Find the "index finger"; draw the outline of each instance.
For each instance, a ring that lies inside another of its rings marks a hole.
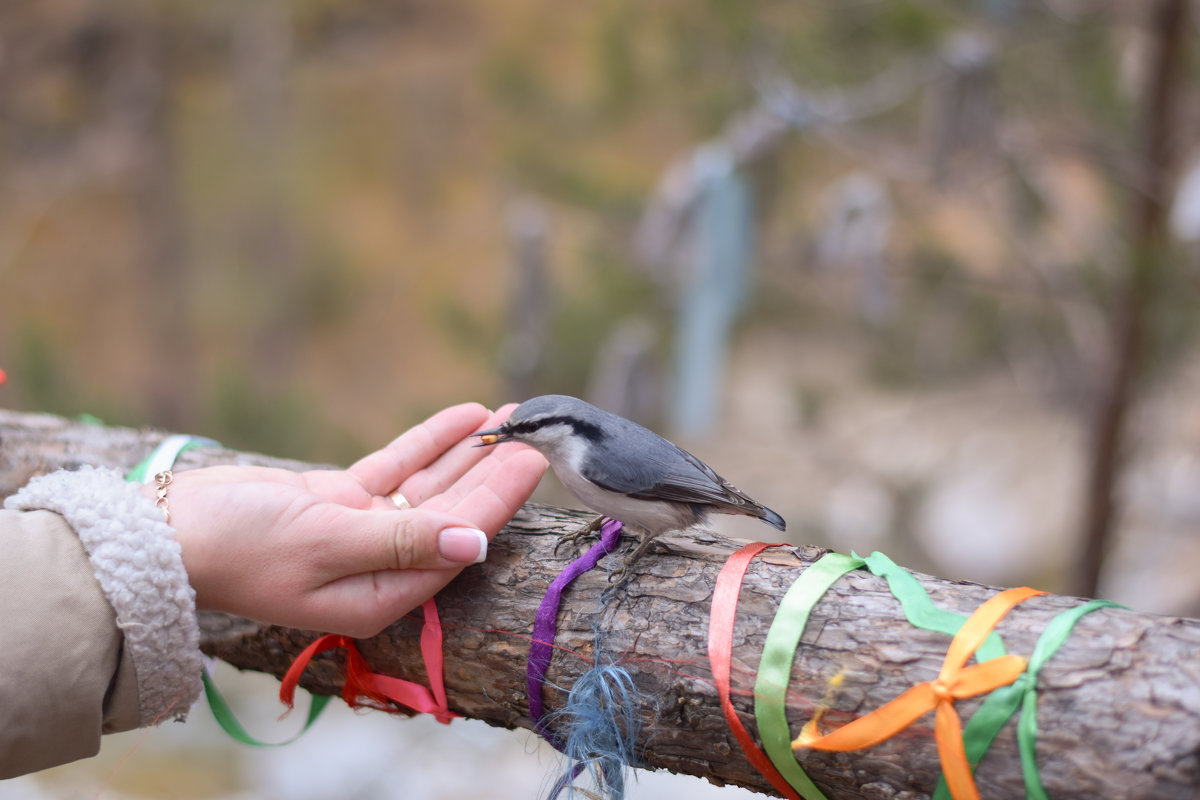
[[[495,448],[477,448],[478,440],[467,437],[451,448],[433,463],[409,476],[396,487],[413,505],[420,505],[458,485],[473,472],[475,467],[486,459],[498,456]],[[505,405],[491,415],[485,423],[471,432],[495,427],[508,417],[515,405]]]
[[[447,408],[405,432],[383,448],[360,459],[347,470],[371,495],[384,495],[394,490],[411,475],[429,465],[483,424],[490,416],[488,409],[477,403],[467,403]]]

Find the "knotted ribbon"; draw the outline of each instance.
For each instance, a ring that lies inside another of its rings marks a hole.
[[[944,775],[951,794],[956,800],[978,800],[979,796],[963,745],[961,721],[954,707],[954,700],[975,696],[1012,683],[1025,670],[1026,660],[1020,656],[1006,655],[970,666],[965,664],[999,621],[1013,606],[1042,592],[1025,587],[1019,587],[996,594],[976,610],[953,638],[937,679],[916,685],[882,707],[823,736],[818,735],[814,725],[807,724],[792,745],[797,750],[806,748],[827,751],[845,751],[866,748],[886,740],[931,710],[935,710],[935,737]]]
[[[435,602],[432,598],[422,604],[424,619],[420,640],[420,646],[430,684],[428,688],[418,683],[374,672],[369,669],[353,638],[336,634],[323,635],[306,647],[296,658],[281,681],[280,698],[290,709],[294,704],[294,693],[302,673],[315,655],[331,649],[340,648],[346,651],[342,698],[351,707],[365,706],[387,711],[396,711],[396,704],[415,712],[432,714],[439,723],[447,724],[460,715],[448,710],[443,675],[442,629]]]

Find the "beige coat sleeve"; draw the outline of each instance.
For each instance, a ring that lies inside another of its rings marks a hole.
[[[194,600],[172,532],[156,508],[114,470],[84,470],[39,477],[7,501],[0,513],[0,662],[0,779],[95,755],[101,735],[184,717],[199,693],[200,659]]]
[[[95,755],[102,733],[135,728],[140,718],[135,676],[130,661],[123,658],[122,638],[113,610],[99,586],[86,553],[73,529],[57,514],[46,511],[0,511],[0,609],[5,623],[0,627],[0,763],[0,779]]]

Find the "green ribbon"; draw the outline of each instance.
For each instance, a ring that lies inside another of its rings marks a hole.
[[[1022,711],[1017,728],[1018,745],[1028,800],[1048,800],[1038,772],[1035,753],[1037,732],[1036,709],[1036,685],[1039,671],[1069,637],[1076,623],[1084,616],[1100,608],[1121,606],[1106,600],[1093,600],[1085,604],[1071,608],[1053,618],[1037,641],[1025,672],[1011,685],[992,691],[963,729],[963,739],[968,761],[973,770],[982,759],[1001,729],[1020,707]],[[933,800],[950,800],[949,791],[943,776],[933,795]]]
[[[973,769],[981,761],[1001,729],[1019,708],[1023,707],[1017,730],[1028,800],[1048,800],[1037,769],[1035,751],[1037,730],[1036,715],[1036,680],[1041,667],[1065,643],[1077,621],[1088,613],[1104,607],[1121,607],[1108,601],[1094,600],[1064,612],[1053,619],[1039,639],[1025,672],[1012,684],[991,692],[963,728],[963,742],[968,761]],[[935,607],[914,576],[898,566],[882,553],[874,552],[864,560],[874,574],[886,579],[892,592],[900,601],[908,619],[914,626],[951,635],[955,635],[967,617]],[[981,662],[1005,655],[1005,649],[999,636],[994,630],[976,652],[976,660]],[[933,800],[951,800],[948,788],[942,776],[933,795]]]
[[[1035,749],[1037,733],[1036,706],[1036,684],[1038,674],[1043,666],[1057,651],[1070,635],[1076,623],[1084,616],[1098,609],[1107,607],[1124,608],[1118,604],[1104,600],[1092,600],[1085,604],[1065,611],[1054,618],[1040,637],[1029,662],[1026,674],[1030,677],[1022,699],[1022,715],[1017,728],[1018,742],[1028,799],[1037,800],[1048,800],[1038,772]]]
[[[222,729],[232,738],[244,744],[261,747],[278,746],[292,742],[309,729],[331,700],[330,696],[313,696],[305,725],[297,734],[284,742],[274,743],[263,742],[251,736],[239,722],[227,702],[217,689],[207,670],[203,668],[201,676],[206,698],[215,719]],[[145,483],[157,473],[171,468],[181,453],[199,447],[219,447],[219,443],[212,439],[183,435],[173,435],[168,437],[146,458],[125,474],[128,482]]]
[[[881,552],[874,552],[865,560],[873,573],[886,579],[893,593],[900,601],[909,622],[917,627],[954,636],[968,617],[935,606],[924,589],[912,573],[899,567]],[[1015,710],[1020,701],[1020,693],[1013,691],[1015,684],[992,692],[966,725],[963,733],[964,749],[973,769],[983,757],[999,730]],[[975,654],[978,663],[1006,655],[1006,651],[999,634],[992,630]],[[944,777],[940,777],[932,800],[949,800],[949,792]]]
[[[892,593],[900,603],[907,619],[915,627],[953,637],[967,620],[967,616],[935,606],[924,588],[911,572],[898,566],[886,554],[876,551],[863,560],[872,573],[886,580]],[[1004,656],[1006,651],[1000,636],[993,630],[976,652],[977,663]]]
[[[865,566],[862,558],[835,553],[828,553],[802,572],[783,597],[766,638],[754,690],[756,722],[764,750],[780,773],[805,800],[826,800],[825,796],[804,771],[793,754],[787,720],[785,698],[795,654],[811,611],[815,605],[831,586],[847,572]]]
[[[799,765],[791,748],[791,736],[787,725],[785,696],[795,654],[812,609],[835,581],[851,570],[865,566],[875,575],[887,581],[889,589],[900,603],[907,620],[916,627],[953,637],[969,617],[935,606],[924,588],[911,572],[900,567],[883,553],[877,551],[865,558],[856,555],[828,554],[804,571],[784,596],[767,635],[755,687],[755,711],[759,734],[765,752],[779,771],[806,800],[824,800],[824,796]],[[993,631],[976,652],[976,661],[985,661],[1005,655],[1006,651],[999,635]],[[990,742],[989,738],[978,753],[980,758]]]
[[[126,481],[146,484],[157,473],[170,468],[182,453],[200,447],[219,447],[219,443],[211,439],[179,434],[165,438],[154,451],[126,474]]]
[[[312,726],[331,700],[333,696],[319,695],[312,695],[312,702],[304,726],[291,738],[275,744],[259,740],[249,734],[237,719],[229,705],[214,683],[207,669],[202,670],[202,681],[207,701],[215,719],[223,730],[232,738],[243,744],[259,747],[274,747],[288,744],[296,740]]]

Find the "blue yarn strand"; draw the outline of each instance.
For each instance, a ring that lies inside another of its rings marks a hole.
[[[590,767],[598,784],[598,790],[610,800],[624,800],[626,772],[637,759],[636,745],[641,726],[639,711],[642,698],[628,671],[613,663],[598,663],[577,680],[571,689],[565,707],[548,715],[549,722],[560,734],[564,742],[562,750],[568,761],[567,767],[556,783],[548,800],[554,800],[566,787],[568,799],[574,796],[573,780]]]

